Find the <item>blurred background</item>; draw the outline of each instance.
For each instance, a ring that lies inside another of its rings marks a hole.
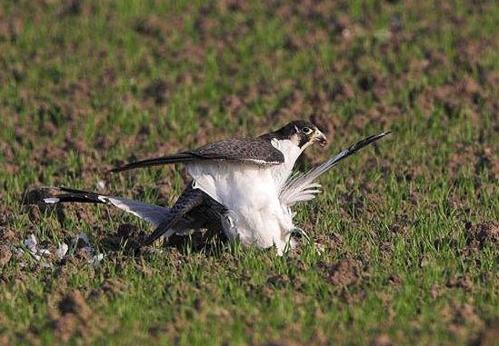
[[[6,1],[2,2],[0,16],[1,82],[2,154],[10,171],[15,172],[24,165],[31,165],[33,174],[42,163],[79,161],[78,176],[94,166],[109,165],[115,159],[127,160],[133,156],[172,151],[236,133],[250,137],[297,118],[310,118],[328,132],[333,144],[343,145],[348,137],[385,129],[397,130],[400,145],[415,149],[425,133],[425,144],[444,150],[449,137],[460,137],[455,152],[465,155],[460,163],[450,160],[458,169],[463,163],[491,161],[491,148],[471,140],[480,138],[484,143],[497,128],[498,43],[497,26],[497,7],[495,2],[343,1],[264,2],[226,1],[199,3],[176,1],[120,1],[103,3],[98,1]],[[414,153],[414,160],[430,160],[436,157]],[[47,180],[57,172],[40,173]],[[412,168],[421,161],[405,162]],[[453,168],[442,163],[441,169]]]

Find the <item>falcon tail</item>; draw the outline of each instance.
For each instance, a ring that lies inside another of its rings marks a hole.
[[[29,191],[24,198],[25,204],[33,204],[42,203],[47,204],[70,203],[83,203],[104,204],[113,206],[126,212],[134,215],[150,223],[154,226],[158,226],[169,217],[170,208],[162,207],[124,198],[101,195],[96,193],[66,188],[58,188],[46,187]]]
[[[189,153],[179,153],[162,157],[143,160],[129,163],[119,167],[114,168],[108,171],[113,173],[118,172],[139,168],[153,166],[168,164],[172,164],[176,163],[185,162],[193,160],[196,156]]]
[[[296,175],[290,178],[286,183],[281,191],[280,196],[281,203],[291,206],[298,202],[307,201],[313,199],[318,192],[319,194],[321,185],[313,181],[326,172],[337,164],[342,160],[355,153],[366,146],[375,142],[392,132],[388,131],[367,137],[345,149],[335,156],[329,159],[320,165],[305,173]]]

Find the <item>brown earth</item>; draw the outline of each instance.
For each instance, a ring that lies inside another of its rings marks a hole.
[[[56,334],[62,341],[67,342],[76,334],[83,336],[87,333],[90,321],[92,317],[92,311],[88,305],[84,297],[80,291],[75,290],[64,297],[59,303],[60,318],[55,321],[55,328]]]
[[[335,263],[330,264],[328,263],[321,263],[320,267],[327,278],[334,286],[340,287],[345,287],[359,283],[362,279],[362,267],[360,262],[356,260],[352,259],[345,259]]]
[[[493,246],[499,244],[499,227],[496,222],[489,221],[489,222],[475,224],[467,223],[465,226],[466,233],[465,234],[468,246],[472,248],[482,249],[487,243]]]
[[[234,49],[259,24],[247,19],[250,9],[246,1],[220,1],[215,4],[207,4],[194,14],[196,31],[200,41],[189,38],[179,49],[172,52],[166,43],[172,33],[182,32],[186,17],[182,14],[164,18],[155,14],[134,19],[131,24],[140,37],[153,43],[140,68],[146,70],[166,59],[173,63],[184,61],[191,63],[190,69],[174,77],[162,76],[156,80],[139,77],[136,93],[127,91],[120,97],[123,105],[152,113],[151,122],[125,136],[115,127],[108,136],[100,135],[92,141],[85,140],[81,132],[87,114],[96,114],[97,127],[105,122],[111,107],[98,108],[91,105],[95,95],[116,87],[121,73],[119,66],[109,66],[102,74],[73,81],[47,81],[48,96],[41,96],[22,83],[29,75],[30,65],[42,59],[35,54],[30,61],[0,67],[0,84],[5,85],[12,77],[19,85],[19,103],[0,104],[0,113],[10,115],[6,121],[15,130],[14,141],[0,142],[0,151],[5,159],[0,168],[10,174],[17,174],[28,169],[36,169],[34,184],[47,182],[42,170],[50,166],[56,167],[53,178],[56,183],[69,176],[85,186],[94,186],[94,179],[113,164],[106,157],[106,151],[118,145],[127,153],[120,160],[126,161],[147,156],[159,155],[230,136],[234,133],[256,135],[296,117],[311,118],[328,136],[334,145],[369,128],[390,128],[411,120],[409,115],[420,110],[428,123],[437,122],[439,128],[450,128],[459,119],[470,120],[478,133],[472,140],[456,143],[440,168],[456,183],[468,168],[475,175],[476,195],[471,198],[479,198],[482,190],[480,175],[497,180],[499,173],[496,146],[492,145],[491,133],[498,132],[499,101],[494,92],[499,82],[499,73],[485,69],[481,58],[491,49],[499,48],[492,38],[473,39],[458,30],[455,34],[459,54],[452,58],[437,48],[421,44],[422,56],[414,56],[400,73],[383,73],[378,60],[367,48],[355,46],[356,39],[370,36],[376,25],[369,14],[362,21],[343,15],[344,2],[305,1],[293,3],[275,2],[265,4],[263,9],[269,17],[278,16],[287,24],[285,48],[257,57],[256,63],[277,68],[284,57],[307,50],[314,51],[321,43],[333,44],[338,56],[330,66],[321,63],[303,78],[282,80],[275,83],[265,80],[241,86],[235,83],[229,94],[222,96],[218,103],[202,102],[196,110],[200,128],[181,139],[174,136],[154,140],[151,148],[145,146],[149,136],[154,136],[157,120],[164,115],[176,90],[203,82],[207,77],[203,68],[210,53],[220,57]],[[342,217],[358,220],[359,215],[377,216],[377,207],[383,208],[382,192],[371,186],[357,186],[358,176],[353,176],[339,195]],[[60,315],[54,324],[62,341],[69,341],[72,335],[88,333],[86,320],[91,317],[90,305],[79,290],[61,299]],[[403,21],[394,16],[380,46],[383,55],[390,65],[402,45],[434,31],[441,32],[441,24],[421,17],[418,31],[405,30]],[[379,166],[387,178],[392,174],[400,181],[415,182],[419,179],[429,180],[435,174],[428,163],[400,161],[394,168],[392,153],[383,152],[383,157],[364,160],[365,170]],[[338,261],[320,263],[321,274],[333,285],[340,288],[361,285],[367,270],[363,261],[347,258]],[[485,247],[499,245],[498,220],[475,223],[467,223],[464,228],[467,246],[470,251],[480,251]],[[403,202],[390,229],[392,237],[410,237],[415,218],[410,211],[425,201],[427,191],[412,191]],[[12,256],[11,245],[22,242],[21,234],[12,230],[15,209],[0,202],[0,266],[9,264]],[[110,251],[119,250],[123,243],[136,241],[142,236],[135,226],[124,223],[116,230],[95,229],[98,234],[111,234],[99,240]],[[0,39],[14,42],[25,29],[27,18],[15,12],[10,16],[0,13]],[[464,304],[450,308],[449,320],[458,335],[465,324],[483,325],[475,307]],[[73,16],[93,16],[95,7],[86,1],[73,0],[60,5],[56,15],[62,20]],[[443,70],[450,71],[449,80],[435,85],[419,85],[409,90],[407,104],[390,101],[390,93],[404,90],[415,81],[436,76]],[[461,289],[468,293],[475,289],[471,276],[459,275],[432,289],[432,296],[439,297],[444,290]],[[56,209],[61,226],[65,220],[63,212],[72,213],[79,222],[98,224],[93,211],[83,206]],[[456,13],[447,0],[434,5],[433,11],[441,11],[445,16],[445,22],[465,28],[468,16]],[[328,253],[337,253],[346,245],[341,234],[336,232],[331,236],[319,235],[315,240]],[[452,210],[463,210],[463,219],[470,212],[470,197],[451,193],[449,204]],[[171,171],[167,171],[160,184],[161,198],[170,204],[174,198]],[[497,323],[485,326],[477,342],[486,344],[497,339]],[[267,285],[270,290],[287,286],[294,278],[279,275],[267,277]],[[227,61],[220,74],[229,80],[243,70],[238,61]],[[107,282],[96,291],[114,296],[125,289],[122,282]],[[304,156],[298,167],[304,168],[321,161],[328,154],[318,151]],[[268,108],[268,116],[255,117],[250,113],[254,104],[263,100],[264,105],[276,101],[274,106]],[[231,129],[211,123],[211,116],[219,112],[230,116]],[[78,152],[84,163],[80,168],[69,169],[66,162],[70,151]],[[390,240],[379,239],[379,250],[388,261],[394,256]],[[360,105],[339,113],[338,108],[367,96],[372,97],[372,104]],[[81,246],[69,265],[86,262],[92,255]],[[407,3],[406,10],[424,14],[426,3]],[[67,132],[63,141],[56,145],[47,145],[63,126]],[[134,188],[126,193],[141,197],[143,193],[133,176],[120,180],[130,179]],[[36,224],[44,216],[36,208],[28,210],[32,224]],[[61,54],[80,54],[78,46],[68,47],[61,41]],[[483,113],[492,113],[492,130],[483,128]],[[392,340],[382,333],[373,340],[373,344],[388,345]],[[437,150],[441,144],[438,139],[425,139],[428,150]],[[170,120],[166,125],[172,134],[180,130],[181,124]],[[95,53],[98,62],[106,62],[109,53],[104,49]],[[232,28],[217,19],[228,15],[237,23]],[[18,159],[24,150],[30,151],[29,164]],[[26,113],[35,122],[21,123],[19,113]],[[444,237],[435,243],[457,242],[457,237]],[[61,228],[62,235],[69,240],[74,231]],[[31,15],[35,25],[41,15],[34,10]],[[400,286],[400,278],[394,276],[389,283]],[[36,1],[44,7],[54,1]],[[443,114],[438,117],[433,113],[441,107]],[[116,184],[112,189],[124,189],[124,184]],[[324,78],[325,74],[336,75],[337,79]],[[142,270],[146,275],[153,275],[145,266]],[[6,191],[0,191],[0,199],[5,197]],[[182,259],[183,252],[174,252]],[[365,250],[362,256],[369,256],[369,251]],[[72,270],[63,265],[61,270]],[[321,210],[312,210],[314,216]]]

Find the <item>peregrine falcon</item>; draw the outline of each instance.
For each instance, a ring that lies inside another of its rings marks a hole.
[[[79,202],[102,203],[113,205],[148,221],[157,227],[143,244],[148,245],[163,235],[167,237],[172,235],[205,228],[209,225],[220,228],[229,240],[239,240],[244,246],[255,245],[262,248],[276,247],[278,254],[282,254],[288,246],[292,246],[291,235],[299,229],[293,223],[294,214],[290,208],[298,202],[312,200],[320,190],[320,185],[314,182],[317,178],[339,162],[367,145],[385,136],[388,132],[369,137],[351,146],[317,167],[304,174],[292,176],[293,167],[297,159],[306,148],[315,142],[323,146],[328,142],[325,136],[313,123],[301,120],[291,122],[278,130],[250,139],[234,139],[224,140],[203,146],[197,149],[185,151],[176,154],[130,163],[112,170],[117,172],[142,167],[174,163],[184,163],[192,181],[171,208],[160,207],[122,198],[106,196],[83,191],[61,188],[52,191],[49,197],[42,198],[45,203]]]

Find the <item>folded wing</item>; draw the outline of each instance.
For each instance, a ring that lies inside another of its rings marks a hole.
[[[276,165],[284,162],[284,157],[282,153],[271,144],[271,141],[261,138],[255,138],[253,139],[233,139],[225,140],[206,145],[195,150],[183,152],[162,157],[133,162],[127,164],[123,166],[112,169],[111,172],[118,172],[143,167],[177,163],[183,163],[202,160],[221,160],[240,161],[260,165]]]

